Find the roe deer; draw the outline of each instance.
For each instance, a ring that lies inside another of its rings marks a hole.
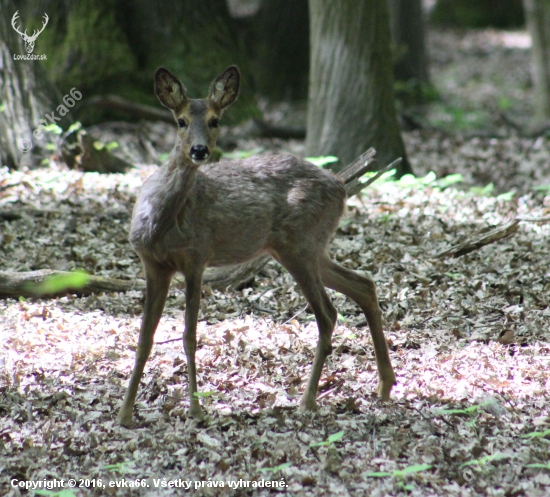
[[[373,280],[333,263],[327,254],[327,245],[337,226],[345,207],[346,195],[343,182],[332,173],[290,155],[260,157],[206,164],[217,139],[219,121],[225,108],[234,102],[238,95],[240,74],[236,66],[230,66],[212,82],[206,99],[189,99],[182,83],[165,68],[158,68],[155,77],[155,92],[161,103],[171,110],[179,128],[175,146],[167,162],[144,183],[133,212],[130,239],[143,264],[146,280],[146,298],[134,369],[118,418],[120,424],[129,426],[141,376],[153,345],[153,337],[164,307],[172,275],[178,271],[183,272],[186,282],[185,328],[183,338],[188,370],[189,416],[202,417],[202,411],[198,400],[195,362],[197,322],[200,302],[202,276],[206,267],[245,263],[267,252],[287,269],[297,282],[314,312],[320,334],[311,373],[300,404],[301,410],[315,410],[318,384],[325,360],[331,351],[331,337],[338,314],[326,293],[325,286],[349,296],[360,306],[366,317],[372,336],[380,380],[378,394],[388,400],[395,378],[381,324],[381,316]]]

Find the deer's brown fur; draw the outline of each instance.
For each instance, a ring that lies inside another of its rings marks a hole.
[[[186,280],[186,303],[184,343],[188,366],[190,415],[200,417],[202,413],[196,394],[197,390],[195,358],[197,321],[199,309],[202,276],[206,267],[240,264],[268,252],[292,274],[312,308],[319,328],[319,341],[310,377],[300,405],[305,410],[315,410],[317,388],[324,362],[331,349],[331,337],[338,313],[325,292],[325,285],[351,297],[365,313],[372,335],[380,377],[379,394],[387,400],[395,379],[382,329],[375,287],[372,280],[336,264],[327,256],[327,246],[345,208],[346,193],[342,181],[332,173],[290,155],[258,156],[243,160],[205,164],[217,138],[217,124],[223,112],[237,97],[240,77],[236,67],[230,66],[213,81],[207,99],[189,100],[180,81],[163,67],[156,72],[155,91],[162,104],[171,109],[179,128],[177,142],[168,161],[145,182],[133,212],[130,239],[143,264],[147,283],[146,301],[133,374],[118,417],[120,424],[128,425],[132,418],[132,411],[143,370],[152,347],[154,333],[163,310],[171,279],[175,272],[182,272]]]

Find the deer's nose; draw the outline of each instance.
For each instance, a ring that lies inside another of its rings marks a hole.
[[[209,155],[209,151],[207,146],[203,145],[193,145],[191,148],[190,152],[191,158],[195,160],[200,161],[207,159]]]

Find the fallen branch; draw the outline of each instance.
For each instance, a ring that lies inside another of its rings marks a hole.
[[[465,241],[450,248],[438,254],[437,257],[459,257],[476,250],[486,245],[493,243],[509,236],[516,232],[519,227],[519,220],[516,219],[506,224],[498,226],[485,232],[474,235]]]
[[[110,292],[114,293],[121,292],[126,292],[132,290],[140,290],[146,287],[142,280],[133,281],[116,279],[92,275],[88,275],[87,282],[82,288],[74,289],[68,288],[50,293],[38,294],[37,289],[48,279],[56,276],[65,277],[69,277],[72,273],[63,271],[51,270],[47,269],[27,272],[16,272],[0,271],[0,298],[37,297],[57,297],[69,294],[88,295],[95,293]]]
[[[26,272],[16,272],[0,271],[0,298],[54,298],[71,294],[82,296],[105,292],[110,293],[123,293],[133,290],[145,290],[145,283],[144,279],[125,280],[110,278],[94,275],[88,275],[86,284],[79,288],[66,288],[52,292],[39,292],[38,289],[49,279],[53,277],[63,277],[67,278],[71,276],[71,272],[46,269]],[[208,268],[203,278],[203,283],[209,285],[215,289],[225,289],[229,287],[235,288],[251,280],[262,268],[268,262],[270,258],[266,256],[244,264],[230,268]]]
[[[140,118],[155,121],[162,121],[171,124],[175,123],[172,115],[169,111],[160,109],[149,105],[139,104],[129,100],[113,95],[102,95],[100,96],[92,97],[87,103],[87,105],[115,110],[124,112]]]

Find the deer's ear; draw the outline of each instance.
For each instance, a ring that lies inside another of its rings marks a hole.
[[[240,72],[236,66],[230,66],[214,79],[210,86],[208,97],[208,99],[220,106],[223,109],[232,104],[236,99],[239,93],[240,77]]]
[[[160,66],[155,73],[155,93],[162,104],[166,107],[174,111],[177,111],[184,106],[187,101],[186,92],[185,88],[179,79],[166,69]]]

